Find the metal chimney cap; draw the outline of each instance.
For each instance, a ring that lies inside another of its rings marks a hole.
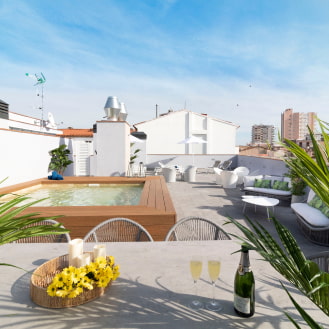
[[[104,109],[111,108],[120,109],[120,105],[117,97],[115,96],[109,96],[105,104]]]

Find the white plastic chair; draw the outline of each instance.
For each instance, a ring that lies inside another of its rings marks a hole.
[[[248,175],[249,173],[249,169],[246,167],[241,167],[243,166],[239,167],[238,167],[232,171],[238,176],[238,178],[237,185],[241,185],[243,182],[243,177]]]
[[[196,173],[197,167],[195,166],[190,166],[185,170],[184,175],[184,181],[187,182],[195,182],[196,180]]]
[[[221,174],[221,180],[223,188],[236,188],[237,183],[238,179],[238,175],[233,172],[234,171],[229,171],[223,170]]]
[[[174,168],[164,167],[166,168],[162,168],[162,172],[166,182],[176,182],[176,169]]]

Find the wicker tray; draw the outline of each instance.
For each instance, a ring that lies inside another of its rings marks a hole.
[[[63,308],[81,305],[102,296],[112,283],[110,282],[106,288],[95,287],[91,290],[86,290],[75,298],[70,298],[52,297],[47,294],[47,289],[48,285],[52,282],[53,278],[56,274],[61,272],[65,267],[68,267],[68,255],[63,255],[47,262],[43,264],[34,271],[31,278],[30,285],[30,296],[33,302],[41,306],[49,308]],[[91,255],[92,258],[92,252]]]

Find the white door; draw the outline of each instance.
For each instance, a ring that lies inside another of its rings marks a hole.
[[[91,141],[77,141],[76,143],[75,174],[77,176],[89,176],[90,174],[90,149],[92,145]]]

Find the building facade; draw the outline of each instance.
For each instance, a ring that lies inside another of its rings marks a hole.
[[[274,135],[275,129],[273,125],[266,125],[260,124],[262,125],[253,125],[252,128],[252,134],[251,143],[252,145],[261,144],[273,144],[274,140]]]
[[[297,140],[305,140],[309,132],[307,127],[308,125],[313,131],[315,127],[315,123],[316,113],[314,112],[303,113],[295,112],[294,114],[293,109],[286,109],[281,115],[281,137],[287,139],[296,141]]]
[[[135,124],[134,127],[143,132],[147,135],[147,153],[152,154],[237,154],[238,150],[236,147],[236,132],[239,126],[227,121],[220,120],[209,116],[205,114],[201,114],[189,111],[185,110],[170,111],[151,120]],[[198,138],[204,142],[201,143],[180,143],[181,141],[193,136]]]

